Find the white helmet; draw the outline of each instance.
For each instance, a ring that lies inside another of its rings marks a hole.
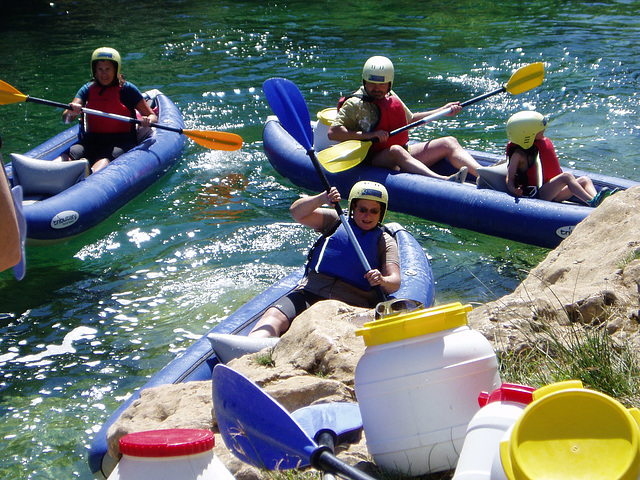
[[[392,62],[387,57],[381,56],[375,56],[368,59],[364,65],[362,75],[363,81],[381,84],[390,83],[390,88],[394,80],[394,67]]]

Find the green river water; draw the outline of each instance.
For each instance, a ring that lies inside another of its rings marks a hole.
[[[375,54],[388,55],[396,65],[395,89],[414,112],[475,96],[503,85],[518,66],[544,61],[547,75],[541,88],[518,96],[501,95],[468,108],[462,114],[410,131],[414,140],[454,133],[466,147],[502,153],[506,140],[504,125],[510,115],[523,108],[535,108],[552,118],[546,134],[553,140],[563,165],[639,180],[637,147],[640,129],[639,75],[640,1],[561,2],[545,1],[318,1],[59,1],[0,2],[0,78],[27,95],[68,103],[90,74],[89,57],[95,47],[111,46],[121,51],[124,75],[141,89],[159,88],[182,110],[187,128],[230,131],[241,135],[246,145],[238,152],[212,151],[189,142],[179,163],[169,174],[98,227],[68,243],[27,249],[27,277],[18,283],[10,272],[0,273],[0,478],[92,478],[86,463],[86,451],[95,432],[121,401],[196,339],[260,291],[302,264],[315,235],[291,222],[287,207],[303,192],[275,172],[262,151],[261,131],[270,110],[261,89],[264,80],[275,75],[292,79],[302,91],[313,115],[359,85],[363,61]],[[436,302],[484,303],[512,292],[523,274],[545,258],[546,250],[390,213],[386,220],[403,223],[429,254],[437,283]],[[0,130],[6,162],[10,152],[25,152],[64,128],[58,109],[32,104],[0,105]]]

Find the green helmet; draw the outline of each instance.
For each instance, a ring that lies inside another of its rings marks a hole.
[[[364,66],[362,75],[363,81],[381,84],[389,83],[391,87],[394,80],[394,67],[391,61],[387,57],[381,56],[374,56],[367,60]]]
[[[349,216],[352,216],[355,206],[354,204],[356,200],[363,199],[375,201],[381,203],[381,211],[379,223],[382,223],[387,209],[388,201],[388,193],[385,187],[381,184],[371,181],[359,181],[351,189],[348,201],[349,209]]]
[[[526,150],[533,145],[536,135],[547,127],[548,120],[540,113],[533,111],[521,111],[511,116],[507,122],[506,127],[508,139]]]
[[[107,47],[101,47],[94,51],[91,57],[91,64],[92,76],[95,77],[95,64],[97,61],[106,60],[110,61],[116,64],[116,80],[120,78],[121,60],[120,55],[117,50]]]

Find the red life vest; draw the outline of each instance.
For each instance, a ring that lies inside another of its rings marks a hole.
[[[562,172],[555,150],[552,143],[547,137],[543,137],[543,139],[534,141],[535,148],[533,151],[537,150],[537,155],[533,156],[528,149],[526,152],[529,164],[526,174],[526,179],[519,175],[516,181],[516,183],[522,186],[534,186],[539,187],[548,182]],[[509,141],[507,148],[507,157],[510,158],[514,151],[521,147]],[[539,169],[542,173],[542,182],[539,182]],[[535,160],[539,158],[539,163]]]
[[[94,82],[88,89],[88,96],[86,104],[87,108],[98,110],[105,112],[131,117],[133,118],[131,110],[122,103],[120,96],[122,86],[110,86],[105,88]],[[126,122],[95,115],[86,115],[86,131],[92,133],[110,134],[113,133],[131,133],[133,128],[133,124]]]
[[[377,130],[383,130],[390,132],[396,129],[407,125],[407,120],[404,106],[398,97],[394,95],[388,95],[383,98],[372,102],[380,108],[380,118],[378,123],[375,128]],[[370,152],[376,153],[395,145],[405,146],[409,140],[409,132],[406,130],[388,138],[387,142],[374,142],[370,149]]]
[[[542,169],[543,179],[543,184],[548,182],[553,178],[561,174],[562,172],[555,150],[551,141],[546,137],[544,137],[540,140],[535,140],[534,144],[538,149]]]

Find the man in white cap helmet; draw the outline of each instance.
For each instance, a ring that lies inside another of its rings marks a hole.
[[[423,175],[435,178],[463,183],[468,172],[476,176],[476,169],[480,166],[473,158],[459,143],[456,138],[449,136],[409,145],[408,130],[389,137],[391,131],[436,113],[440,110],[452,108],[452,112],[447,116],[455,116],[462,108],[458,102],[449,103],[438,109],[426,112],[412,113],[391,89],[394,78],[394,66],[388,58],[381,56],[375,56],[368,59],[363,68],[363,85],[340,105],[337,116],[329,130],[328,137],[332,140],[338,141],[357,140],[374,142],[365,161],[374,165]],[[430,167],[447,157],[452,165],[460,171],[448,177],[437,174]]]

